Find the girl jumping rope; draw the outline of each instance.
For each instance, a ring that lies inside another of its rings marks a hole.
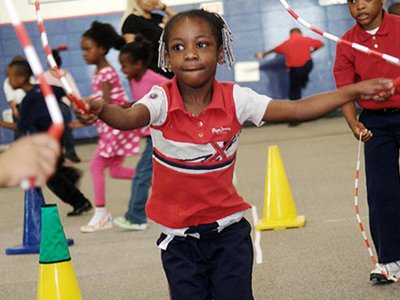
[[[393,93],[392,82],[388,79],[375,79],[354,84],[332,91],[308,97],[298,101],[280,100],[276,101],[233,83],[215,81],[217,63],[232,65],[234,61],[232,50],[232,37],[228,26],[219,15],[201,10],[190,10],[175,15],[167,24],[161,39],[159,61],[161,67],[171,69],[176,76],[170,81],[153,87],[151,91],[128,110],[102,101],[87,101],[93,115],[80,115],[80,119],[90,123],[99,118],[111,126],[124,130],[150,126],[153,143],[153,181],[152,192],[146,206],[147,216],[160,225],[162,233],[157,242],[170,290],[171,299],[216,299],[243,300],[252,299],[252,276],[253,250],[250,234],[251,226],[244,216],[245,211],[251,207],[237,192],[232,181],[239,136],[245,121],[251,121],[257,126],[261,126],[265,121],[276,122],[303,121],[319,117],[360,96],[381,102]]]
[[[101,121],[97,121],[96,126],[98,127],[99,137],[97,149],[90,165],[90,171],[93,179],[95,211],[93,216],[87,225],[81,227],[81,232],[92,232],[112,228],[112,217],[105,207],[105,170],[109,168],[111,177],[119,179],[131,179],[135,173],[135,169],[122,166],[126,156],[139,154],[140,131],[122,131],[113,128]],[[107,60],[106,55],[112,47],[119,49],[126,43],[123,37],[118,35],[110,24],[106,24],[95,21],[90,28],[82,35],[81,44],[84,59],[89,64],[97,66],[92,81],[92,90],[94,99],[101,99],[110,104],[122,106],[129,105],[128,99],[120,83],[117,73]]]

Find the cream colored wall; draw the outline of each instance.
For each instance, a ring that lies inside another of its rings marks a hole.
[[[116,12],[121,12],[125,11],[127,6],[132,0],[40,0],[43,19],[48,19],[69,17]],[[36,15],[35,11],[34,0],[13,0],[18,12],[19,17],[23,21],[29,21],[36,20]],[[195,3],[201,3],[213,1],[214,0],[165,0],[164,3],[171,6]],[[10,21],[3,0],[0,0],[0,24],[9,23]]]
[[[42,15],[44,19],[70,17],[82,15],[99,14],[113,12],[124,11],[126,6],[126,0],[81,0],[59,1],[54,2],[40,2]],[[32,0],[13,0],[14,3],[17,9],[18,14],[22,21],[31,21],[36,19],[35,7]],[[0,23],[6,23],[10,22],[3,0],[0,0]]]

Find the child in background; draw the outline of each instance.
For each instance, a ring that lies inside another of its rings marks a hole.
[[[342,107],[342,112],[357,141],[362,133],[362,141],[365,142],[364,153],[370,228],[371,234],[377,253],[379,264],[370,274],[370,281],[375,282],[388,282],[385,274],[389,275],[389,280],[396,280],[400,278],[400,185],[399,162],[400,128],[400,95],[395,95],[384,102],[378,103],[371,101],[357,101],[363,109],[357,120],[357,111],[353,102],[348,103]],[[396,57],[400,57],[400,17],[393,15],[387,14],[383,7],[384,0],[348,0],[348,6],[351,16],[358,22],[351,29],[344,34],[343,39],[353,42]],[[382,61],[382,59],[356,51],[350,47],[338,44],[336,51],[336,58],[334,68],[334,74],[337,87],[341,87],[359,81],[377,77],[395,78],[400,75],[399,67]]]
[[[199,10],[180,12],[172,18],[165,27],[160,46],[159,62],[161,67],[171,69],[176,77],[160,86],[154,86],[150,92],[130,108],[126,109],[101,101],[88,100],[92,115],[83,115],[76,111],[82,120],[89,123],[98,118],[116,128],[127,130],[150,125],[153,144],[153,172],[152,193],[146,205],[147,216],[160,225],[162,233],[157,243],[160,250],[164,269],[168,280],[171,299],[214,299],[247,300],[252,299],[252,275],[253,253],[249,222],[244,218],[245,211],[252,207],[237,192],[232,182],[239,136],[245,121],[251,121],[259,127],[265,122],[305,121],[324,115],[364,93],[363,97],[369,97],[382,89],[386,90],[373,99],[383,100],[393,93],[391,80],[376,79],[345,87],[338,90],[308,97],[300,101],[275,100],[233,83],[223,83],[215,80],[217,64],[228,63],[229,67],[234,63],[231,32],[222,18],[217,14]]]
[[[112,178],[123,179],[132,179],[135,173],[135,169],[122,166],[126,156],[136,155],[139,153],[140,131],[120,131],[109,126],[105,123],[99,120],[96,124],[99,134],[98,146],[90,165],[90,171],[92,176],[94,192],[94,201],[96,208],[93,216],[87,225],[81,227],[81,232],[92,232],[112,228],[112,217],[105,207],[106,202],[105,197],[105,170],[109,169]],[[101,99],[109,104],[124,105],[128,105],[129,101],[120,83],[118,75],[114,69],[107,60],[106,56],[111,48],[120,49],[125,43],[123,37],[117,34],[113,27],[109,24],[101,23],[96,21],[92,23],[91,28],[84,32],[81,39],[81,47],[83,52],[83,56],[87,64],[92,64],[96,66],[95,73],[92,80],[92,96],[96,99]]]
[[[69,125],[65,126],[64,140],[63,142],[65,150],[64,157],[72,162],[79,163],[81,160],[76,153],[75,148],[74,138],[72,132],[72,130]],[[76,84],[71,74],[67,70],[61,69],[62,64],[62,60],[59,51],[67,50],[69,48],[65,46],[58,48],[61,50],[55,49],[52,50],[52,55],[60,71],[70,86],[74,94],[79,98],[82,98]],[[50,85],[57,86],[63,88],[63,85],[61,81],[53,70],[49,69],[44,74],[46,80]],[[63,112],[63,114],[67,117],[65,121],[67,124],[72,121],[72,115],[70,107],[70,101],[67,97],[63,97],[60,107]]]
[[[155,85],[159,85],[168,80],[167,78],[149,69],[149,65],[152,58],[153,48],[152,43],[140,35],[136,35],[134,42],[127,44],[121,48],[119,58],[121,66],[121,70],[127,77],[130,82],[131,92],[135,102],[145,96],[151,89]],[[147,219],[145,211],[145,205],[147,201],[152,177],[152,142],[149,127],[142,130],[143,137],[146,142],[145,148],[136,166],[136,173],[132,181],[131,196],[129,201],[128,210],[123,217],[118,217],[114,219],[114,224],[120,227],[130,230],[143,230],[147,229]]]
[[[21,102],[25,95],[25,92],[21,89],[16,89],[14,90],[9,83],[8,72],[8,67],[6,73],[7,77],[3,83],[3,90],[6,97],[6,99],[9,105],[12,110],[13,117],[15,121],[19,118],[19,109],[18,109]],[[23,61],[26,59],[22,56],[18,55],[13,58],[10,63],[14,62],[15,61]]]
[[[307,85],[309,81],[309,75],[313,68],[313,64],[312,53],[324,46],[324,44],[321,40],[312,38],[307,36],[303,36],[302,31],[298,28],[292,28],[290,31],[290,37],[280,44],[265,52],[259,52],[255,54],[256,59],[260,59],[272,53],[277,53],[285,56],[285,62],[289,75],[289,99],[294,100],[300,99],[302,96],[302,91]]]
[[[12,111],[12,114],[13,122],[17,123],[19,119],[19,107],[25,95],[25,92],[21,89],[13,89],[10,84],[9,82],[8,73],[9,71],[7,66],[6,76],[7,74],[7,76],[3,83],[3,90],[7,101]],[[18,55],[14,57],[13,58],[10,63],[12,63],[15,61],[25,61],[25,57]],[[14,140],[18,139],[19,137],[23,136],[23,133],[22,133],[17,130],[17,131],[14,132]],[[34,80],[32,80],[32,83],[34,83]]]
[[[30,79],[32,72],[28,62],[26,60],[22,61],[15,61],[9,65],[9,81],[11,86],[15,89],[22,88],[26,94],[21,103],[19,108],[20,118],[17,123],[11,123],[0,121],[0,126],[14,130],[18,129],[25,135],[47,131],[52,122],[43,96],[39,86],[30,83]],[[77,183],[81,176],[81,172],[76,168],[64,165],[64,159],[62,155],[57,164],[56,172],[47,180],[47,185],[51,191],[59,197],[63,202],[67,203],[73,207],[72,211],[67,213],[67,216],[77,216],[92,209],[92,206],[88,199],[84,196],[78,188]],[[51,86],[54,94],[59,104],[62,98],[66,95],[63,89],[55,86]]]

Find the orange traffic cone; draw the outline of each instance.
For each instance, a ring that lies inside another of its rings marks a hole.
[[[79,287],[72,266],[71,259],[66,240],[56,205],[46,205],[42,206],[42,231],[40,245],[39,270],[38,287],[38,291],[37,300],[80,300],[82,299]]]
[[[265,195],[263,217],[261,221],[256,224],[256,229],[260,230],[281,229],[296,227],[303,227],[305,223],[305,216],[297,216],[297,214],[291,191],[280,156],[278,147],[274,145],[269,147],[268,152],[267,174],[266,179]]]

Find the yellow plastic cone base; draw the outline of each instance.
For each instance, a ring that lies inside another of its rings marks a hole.
[[[67,261],[65,262],[61,262],[46,264],[39,264],[38,294],[37,297],[38,300],[82,300],[80,290],[73,270],[71,261]]]
[[[297,216],[297,214],[289,184],[285,172],[277,145],[269,146],[268,153],[267,174],[266,178],[265,195],[263,215],[262,219],[256,226],[257,230],[281,229],[299,227],[303,227],[305,223],[305,216]]]
[[[262,221],[256,224],[256,229],[259,230],[273,230],[291,228],[304,227],[305,223],[305,216],[299,215],[296,219],[292,220],[284,220],[266,223]]]

